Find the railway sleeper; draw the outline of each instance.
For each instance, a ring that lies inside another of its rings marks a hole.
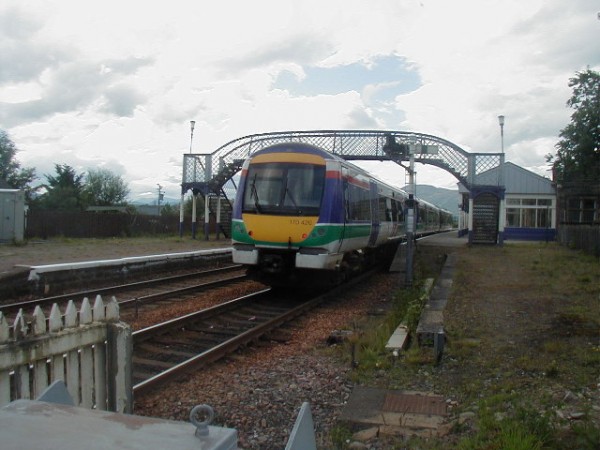
[[[133,364],[138,366],[140,365],[144,366],[157,367],[167,369],[173,366],[173,363],[160,360],[144,358],[137,356],[133,356]]]
[[[153,354],[161,354],[165,352],[165,348],[146,343],[142,343],[144,344],[136,345],[136,349],[147,352]],[[169,353],[176,356],[180,356],[186,358],[190,358],[196,355],[198,353],[178,350],[176,349],[168,349]]]

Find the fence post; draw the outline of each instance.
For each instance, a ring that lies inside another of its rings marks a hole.
[[[116,323],[107,323],[107,368],[108,378],[107,382],[108,390],[108,406],[109,410],[122,413],[132,413],[133,400],[132,395],[132,336],[128,325],[118,322]]]

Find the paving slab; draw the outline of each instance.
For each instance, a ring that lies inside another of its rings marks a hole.
[[[431,436],[436,435],[438,427],[447,421],[447,411],[444,397],[428,393],[409,391],[388,390],[380,388],[356,387],[353,391],[341,415],[340,420],[355,429],[361,429],[377,427],[380,433],[396,435],[412,435],[416,433],[425,436]]]

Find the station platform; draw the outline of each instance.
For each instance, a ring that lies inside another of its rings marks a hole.
[[[440,233],[427,236],[422,238],[418,240],[418,245],[434,246],[447,247],[451,248],[456,247],[465,247],[468,243],[468,239],[466,235],[459,237],[457,231],[449,231],[451,232]]]
[[[123,245],[107,242],[106,245],[90,244],[96,257],[81,258],[85,252],[74,253],[78,247],[57,244],[32,246],[40,252],[24,252],[32,248],[6,247],[0,248],[0,256],[4,256],[2,266],[5,270],[0,271],[0,296],[7,295],[32,294],[49,296],[57,293],[66,287],[70,289],[85,288],[106,280],[116,280],[127,282],[139,274],[152,271],[185,269],[213,261],[231,261],[231,247],[209,246],[195,250],[164,253],[154,253],[153,250],[166,249],[163,245],[146,245],[143,250],[145,254],[134,256],[141,248],[125,243]]]

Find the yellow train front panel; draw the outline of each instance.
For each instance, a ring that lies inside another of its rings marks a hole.
[[[256,245],[266,244],[266,245],[286,247],[290,245],[296,245],[308,238],[313,230],[318,220],[318,216],[303,216],[299,217],[291,216],[280,216],[257,214],[248,214],[244,213],[242,216],[246,231],[251,239],[255,241]]]

